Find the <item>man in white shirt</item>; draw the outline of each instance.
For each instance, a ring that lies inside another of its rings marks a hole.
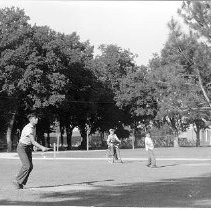
[[[147,133],[145,139],[145,148],[147,152],[148,156],[148,161],[147,166],[152,168],[156,168],[157,167],[156,164],[155,156],[153,151],[154,149],[154,145],[152,139],[150,137],[150,133]]]
[[[36,128],[35,127],[38,122],[38,119],[36,115],[34,114],[29,114],[28,117],[29,123],[23,128],[17,149],[18,154],[20,159],[22,163],[22,167],[19,172],[17,176],[16,175],[16,180],[13,181],[13,183],[17,190],[18,189],[23,189],[23,186],[26,185],[28,178],[33,168],[32,157],[32,147],[33,145],[41,149],[43,152],[48,150],[48,148],[41,145],[35,141],[36,132]]]
[[[110,147],[111,150],[115,159],[118,160],[116,148],[117,147],[120,142],[121,144],[121,142],[118,138],[116,134],[114,133],[115,131],[114,129],[110,129],[109,131],[110,133],[107,139],[107,143],[108,147]]]

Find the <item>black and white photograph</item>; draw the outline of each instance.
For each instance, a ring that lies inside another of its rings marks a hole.
[[[103,208],[107,207],[118,208],[211,208],[211,1],[176,1],[106,0],[85,1],[75,0],[0,0],[0,208],[50,207],[87,208],[93,207]]]

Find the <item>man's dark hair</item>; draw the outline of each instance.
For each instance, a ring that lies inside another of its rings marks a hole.
[[[37,118],[38,117],[36,113],[31,113],[27,115],[28,120],[29,120],[34,117]]]

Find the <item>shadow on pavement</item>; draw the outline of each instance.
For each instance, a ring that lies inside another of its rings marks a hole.
[[[82,189],[68,190],[60,192],[39,192],[38,196],[38,200],[36,203],[32,198],[32,201],[17,201],[4,199],[0,200],[0,205],[32,205],[39,206],[37,205],[76,206],[90,206],[113,207],[211,207],[211,195],[210,191],[211,185],[211,174],[203,175],[205,176],[176,179],[167,179],[156,182],[145,182],[143,183],[139,182],[131,184],[125,183],[118,186],[98,185],[94,185],[94,183],[99,181],[87,182],[88,184],[92,184],[92,188],[84,190]]]

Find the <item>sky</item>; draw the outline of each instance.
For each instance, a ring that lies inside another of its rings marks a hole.
[[[168,20],[169,22],[172,16],[182,24],[182,20],[177,13],[177,9],[181,6],[182,2],[180,1],[66,1],[55,1],[37,0],[32,1],[28,0],[0,0],[0,8],[13,6],[23,8],[25,12],[30,18],[30,23],[41,26],[46,25],[58,32],[69,34],[76,31],[82,41],[89,40],[91,45],[94,45],[95,49],[95,54],[99,53],[98,48],[100,44],[115,44],[124,49],[129,49],[132,53],[137,54],[136,63],[139,65],[147,65],[148,61],[152,58],[153,53],[159,53],[166,41],[169,33],[167,26]]]

